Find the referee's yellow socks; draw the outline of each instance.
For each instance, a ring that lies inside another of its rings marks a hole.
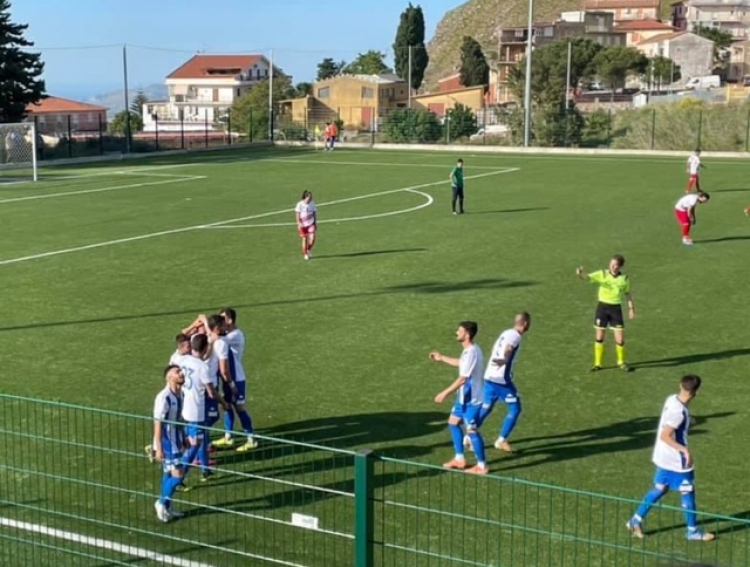
[[[625,346],[623,345],[619,345],[619,343],[616,347],[617,365],[620,366],[624,365],[626,363],[625,350]]]
[[[594,367],[601,367],[603,359],[604,351],[604,343],[602,342],[596,341],[594,347]]]

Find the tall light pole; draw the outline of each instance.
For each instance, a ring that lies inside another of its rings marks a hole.
[[[524,147],[529,147],[530,141],[531,113],[531,79],[532,57],[533,14],[533,0],[528,0],[528,15],[527,38],[526,68],[525,75],[524,110],[525,111],[524,122]]]
[[[269,55],[269,64],[270,68],[269,73],[269,86],[268,109],[269,120],[268,127],[268,140],[273,142],[274,113],[273,100],[274,65],[273,49],[271,49]]]
[[[407,108],[411,109],[412,103],[412,45],[408,45],[408,104]]]

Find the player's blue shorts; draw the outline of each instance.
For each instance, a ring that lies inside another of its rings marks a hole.
[[[236,399],[227,383],[224,383],[224,396],[227,402],[233,404],[244,404],[246,399],[246,381],[236,382],[235,383],[237,390],[237,394]]]
[[[678,472],[662,469],[657,467],[654,479],[654,484],[667,486],[670,490],[677,491],[684,493],[692,492],[694,489],[694,471]]]
[[[513,384],[503,385],[486,380],[484,386],[484,399],[483,404],[485,408],[491,408],[499,401],[509,404],[518,402],[520,398],[516,388]]]
[[[479,423],[479,418],[481,410],[481,404],[462,404],[457,401],[452,409],[451,415],[460,419],[468,426],[473,428],[477,428]]]
[[[194,422],[188,422],[185,426],[185,430],[187,438],[192,438],[197,439],[202,437],[204,433],[204,428],[203,430],[204,423]]]
[[[205,407],[206,411],[206,421],[205,426],[210,427],[218,421],[219,417],[219,405],[218,401],[207,398]]]

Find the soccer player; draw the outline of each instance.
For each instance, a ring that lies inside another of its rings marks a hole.
[[[626,372],[630,370],[626,362],[624,335],[624,320],[622,310],[622,302],[627,300],[629,320],[635,319],[635,310],[628,277],[621,270],[625,263],[624,256],[616,255],[611,258],[608,269],[604,269],[586,274],[583,267],[577,268],[576,273],[579,278],[598,285],[598,303],[595,315],[595,330],[594,363],[591,371],[598,371],[602,369],[605,338],[607,326],[613,330],[616,346],[617,366]]]
[[[464,214],[464,163],[463,159],[458,159],[456,165],[452,170],[449,177],[452,189],[452,212],[454,215],[458,214]],[[456,210],[456,206],[457,200],[459,205],[459,213]]]
[[[183,403],[183,395],[182,388],[185,380],[183,372],[178,366],[170,365],[165,369],[164,374],[166,385],[157,395],[155,399],[153,416],[154,420],[155,458],[163,464],[163,473],[161,485],[161,495],[155,504],[156,513],[159,520],[166,523],[172,519],[182,517],[181,513],[171,509],[171,499],[178,485],[182,483],[183,471],[181,459],[181,450],[184,442],[183,433],[183,427],[180,422]]]
[[[190,338],[191,353],[180,357],[178,363],[183,372],[185,379],[183,390],[184,398],[182,417],[186,424],[186,434],[189,446],[183,457],[183,466],[188,467],[196,460],[201,467],[202,481],[207,481],[210,477],[207,434],[204,430],[207,421],[206,414],[207,398],[219,402],[219,394],[209,374],[208,364],[203,358],[208,348],[208,337],[203,334],[197,334]],[[186,467],[183,477],[187,475],[188,470]]]
[[[480,347],[473,342],[478,330],[478,324],[472,321],[465,321],[460,323],[456,332],[456,338],[463,348],[460,358],[447,357],[436,351],[430,353],[429,358],[436,362],[441,362],[458,369],[459,376],[450,386],[439,393],[435,398],[435,403],[442,404],[451,393],[457,392],[456,401],[450,415],[448,422],[455,452],[454,458],[443,465],[447,469],[466,470],[466,462],[463,449],[463,432],[460,424],[464,423],[477,459],[477,465],[471,468],[467,472],[480,475],[488,473],[484,449],[484,442],[479,433],[479,419],[483,398],[484,379],[482,374],[483,356]]]
[[[700,156],[701,152],[698,148],[694,153],[687,159],[687,171],[689,175],[689,178],[685,192],[690,193],[694,186],[698,192],[701,192],[699,175],[700,169],[704,167],[701,162]]]
[[[750,206],[749,206],[745,208],[744,211],[745,216],[750,216]]]
[[[644,538],[642,524],[650,510],[669,490],[679,491],[681,495],[681,502],[687,525],[686,539],[700,541],[713,541],[715,534],[702,531],[697,525],[696,502],[694,483],[694,464],[692,456],[688,449],[688,429],[692,421],[687,406],[695,397],[701,385],[701,377],[694,375],[686,375],[681,379],[678,393],[667,398],[662,411],[652,458],[656,468],[654,487],[645,496],[639,507],[627,524],[627,528],[638,538]]]
[[[246,387],[247,381],[243,363],[243,359],[246,342],[244,332],[237,327],[237,312],[232,308],[228,307],[221,310],[220,315],[223,319],[226,333],[223,338],[229,348],[229,365],[236,384],[237,396],[228,401],[233,405],[224,412],[225,436],[231,437],[234,425],[234,414],[236,413],[240,421],[243,431],[247,436],[247,442],[237,449],[241,452],[257,447],[257,443],[254,439],[252,418],[246,408]]]
[[[224,399],[228,407],[225,411],[225,420],[227,419],[226,414],[232,412],[231,423],[233,423],[233,414],[237,412],[243,425],[243,429],[247,437],[246,442],[237,448],[237,452],[245,452],[257,447],[257,443],[253,437],[252,424],[248,415],[246,422],[237,408],[242,407],[244,414],[248,414],[244,409],[245,395],[244,384],[241,392],[236,382],[233,367],[232,355],[229,346],[224,338],[224,319],[219,315],[211,315],[207,320],[207,324],[210,334],[210,339],[213,353],[218,361],[219,377],[222,381]],[[231,429],[225,428],[225,434],[223,438],[213,442],[212,445],[218,449],[233,448],[234,442]]]
[[[316,239],[317,211],[312,192],[304,190],[301,199],[297,204],[295,208],[295,217],[299,235],[302,240],[302,250],[304,259],[309,260],[311,256],[311,252]]]
[[[706,203],[710,198],[710,194],[700,191],[696,193],[690,193],[680,198],[675,205],[675,215],[682,229],[682,243],[689,246],[694,244],[690,236],[691,229],[696,223],[695,210],[698,204]]]
[[[531,315],[526,312],[520,312],[515,317],[513,327],[502,332],[494,344],[491,356],[484,375],[484,398],[479,420],[481,425],[492,411],[496,403],[501,400],[506,404],[508,411],[502,425],[499,436],[494,444],[495,448],[511,453],[512,449],[507,440],[514,428],[522,411],[521,401],[514,383],[513,369],[520,348],[522,337],[529,331],[531,324]]]
[[[188,334],[181,332],[175,337],[176,345],[176,349],[170,358],[169,363],[171,365],[179,365],[177,361],[183,356],[190,353],[190,337]]]

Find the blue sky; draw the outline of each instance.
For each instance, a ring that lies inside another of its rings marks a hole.
[[[135,88],[163,82],[165,76],[193,54],[201,50],[214,53],[273,53],[275,62],[298,81],[314,79],[316,63],[325,57],[350,60],[359,52],[374,48],[389,53],[388,63],[392,64],[390,53],[400,13],[408,4],[408,0],[328,0],[324,2],[309,0],[152,0],[130,0],[126,2],[111,0],[12,0],[12,17],[15,22],[29,24],[27,35],[42,51],[46,66],[45,77],[49,94],[82,98],[122,88],[122,45],[127,43],[130,86]],[[426,20],[428,39],[445,12],[462,4],[462,0],[431,0],[422,2]],[[102,46],[97,48],[77,49],[90,46]]]

